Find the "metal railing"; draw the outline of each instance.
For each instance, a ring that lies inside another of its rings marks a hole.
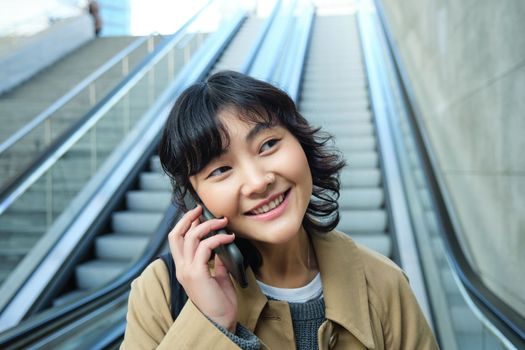
[[[43,155],[5,190],[0,195],[0,231],[4,237],[11,238],[12,250],[20,255],[11,258],[13,262],[11,266],[4,265],[11,273],[4,279],[0,289],[0,309],[4,308],[61,235],[72,219],[71,214],[79,209],[73,200],[83,193],[90,193],[84,187],[104,164],[109,161],[114,150],[139,121],[144,114],[169,85],[186,62],[184,57],[189,58],[202,46],[205,34],[199,33],[181,47],[180,42],[186,35],[195,29],[193,25],[209,4],[205,4],[177,33],[170,37],[153,52],[108,95],[101,100],[91,111],[54,142]]]
[[[431,277],[428,283],[433,287],[431,295],[435,304],[434,308],[443,348],[459,349],[459,344],[455,343],[451,321],[452,316],[447,314],[445,296],[439,293],[436,279],[432,271],[437,272],[436,262],[429,260],[441,258],[432,256],[439,253],[436,246],[441,246],[455,281],[466,303],[483,325],[482,334],[487,337],[493,335],[508,349],[521,348],[525,345],[525,319],[510,306],[495,295],[482,281],[470,264],[458,240],[458,235],[461,231],[456,215],[453,211],[447,190],[431,147],[428,136],[422,125],[421,113],[410,87],[410,83],[402,64],[387,23],[381,3],[375,0],[375,7],[378,13],[378,21],[385,38],[385,53],[392,61],[391,73],[399,83],[389,88],[398,94],[398,115],[391,123],[398,124],[399,134],[403,135],[405,146],[400,142],[399,147],[406,147],[407,153],[404,157],[406,166],[405,181],[407,188],[411,188],[414,198],[419,196],[418,202],[411,205],[415,227],[421,227],[418,231],[418,242],[421,248],[427,270]],[[429,226],[428,221],[432,222],[431,229],[424,226]],[[481,348],[492,348],[491,344]],[[408,153],[413,153],[409,160]],[[435,238],[430,231],[435,231]],[[420,221],[427,221],[426,225]]]
[[[119,80],[114,77],[120,75],[123,80],[130,72],[130,61],[137,61],[142,54],[144,47],[149,54],[153,51],[155,36],[150,36],[137,39],[80,82],[40,113],[0,144],[0,159],[2,159],[2,178],[0,182],[0,188],[6,187],[42,153],[70,127],[99,102],[112,86],[117,84]]]

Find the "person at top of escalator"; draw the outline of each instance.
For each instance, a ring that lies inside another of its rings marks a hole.
[[[387,258],[355,243],[345,234],[334,230],[338,222],[339,173],[345,164],[340,155],[331,145],[330,136],[313,127],[299,114],[293,101],[287,94],[272,85],[233,71],[223,71],[189,87],[178,98],[167,120],[159,147],[160,162],[171,180],[176,202],[184,208],[184,196],[191,196],[217,217],[201,223],[202,205],[187,210],[169,234],[168,241],[176,269],[176,282],[183,287],[189,298],[174,321],[171,315],[170,280],[166,263],[157,259],[132,283],[125,336],[120,349],[377,349],[438,349],[436,341],[401,269]],[[248,287],[244,288],[229,274],[222,259],[213,253],[214,249],[235,242],[244,258]],[[222,228],[233,234],[207,235],[211,232]]]

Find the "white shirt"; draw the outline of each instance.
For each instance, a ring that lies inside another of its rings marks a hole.
[[[317,273],[313,280],[306,285],[302,287],[296,288],[284,288],[274,287],[266,284],[258,280],[257,282],[263,293],[268,297],[273,299],[296,303],[303,303],[308,301],[317,300],[323,296],[322,283],[320,273]]]

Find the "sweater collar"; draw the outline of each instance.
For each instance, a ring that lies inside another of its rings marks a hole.
[[[368,348],[374,349],[375,345],[373,339],[369,311],[367,289],[363,264],[357,247],[354,242],[345,235],[335,230],[326,234],[312,234],[311,236],[323,284],[323,291],[326,308],[326,318],[340,325],[362,342]],[[268,300],[259,287],[252,269],[247,268],[248,287],[243,289],[234,281],[238,298],[239,322],[249,329],[253,331]]]

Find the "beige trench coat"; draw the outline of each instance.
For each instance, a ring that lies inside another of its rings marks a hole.
[[[437,344],[402,271],[388,259],[354,243],[347,235],[334,231],[324,235],[311,235],[321,275],[326,308],[326,320],[318,330],[318,344],[320,350],[337,349],[392,349],[413,350],[438,349]],[[174,323],[170,315],[170,288],[167,269],[162,261],[156,260],[133,282],[130,296],[125,337],[120,349],[239,349],[236,345],[210,322],[189,300]],[[257,335],[261,341],[262,349],[296,349],[290,311],[286,302],[269,301],[259,289],[252,271],[248,268],[249,288],[243,289],[234,283],[238,298],[238,321]]]

